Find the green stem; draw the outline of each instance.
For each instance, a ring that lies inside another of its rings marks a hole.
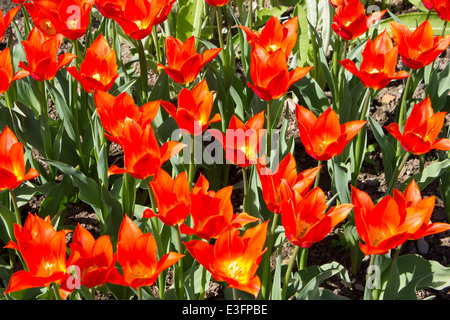
[[[139,61],[140,67],[141,91],[141,103],[143,104],[147,102],[148,80],[148,70],[146,58],[142,40],[140,39],[136,41],[138,42]]]
[[[222,21],[222,17],[221,10],[219,6],[216,6],[215,9],[216,13],[216,17],[218,32],[219,44],[221,48],[224,48],[224,43],[222,31],[223,29]]]
[[[403,125],[403,121],[406,115],[406,101],[409,95],[409,91],[411,84],[413,75],[411,75],[411,76],[407,78],[404,90],[403,89],[403,94],[402,98],[399,112],[398,117],[398,125],[402,128],[404,124]],[[399,143],[398,146],[399,148]]]
[[[243,178],[244,196],[244,211],[249,214],[249,206],[248,191],[249,191],[248,184],[247,169],[248,168],[244,167],[242,169]]]
[[[194,146],[195,142],[195,138],[193,134],[191,134],[191,143],[190,154],[189,171],[189,175],[188,177],[189,181],[189,185],[190,189],[192,189],[195,172],[195,162],[194,164],[195,159]]]
[[[398,167],[395,168],[393,175],[386,191],[386,195],[392,193],[394,186],[394,184],[397,180],[400,173],[407,161],[410,155],[410,152],[407,152],[403,158],[401,162]]]
[[[62,298],[59,292],[59,289],[57,284],[53,282],[52,282],[50,286],[51,286],[52,290],[53,291],[55,300],[62,300]]]
[[[371,285],[369,285],[368,281],[370,277],[368,273],[366,276],[365,292],[364,295],[364,300],[378,300],[379,293],[377,288],[371,288]],[[371,270],[373,265],[375,265],[376,256],[377,255],[373,254],[371,255],[370,256],[370,260],[368,270]]]
[[[139,287],[137,291],[138,295],[138,299],[139,301],[143,300],[143,291],[142,287],[143,286]]]
[[[207,270],[202,265],[202,274],[201,285],[201,289],[199,295],[199,300],[204,300],[205,291],[206,283],[206,276]]]
[[[445,35],[446,29],[448,22],[449,21],[444,21],[443,29],[441,35],[443,38]]]
[[[302,248],[300,252],[300,254],[298,264],[298,271],[305,269],[307,264],[308,252],[309,251],[308,248]]]
[[[315,178],[314,188],[318,187],[319,186],[321,171],[322,171],[322,167],[321,167],[318,172]],[[318,166],[322,166],[322,160],[318,160]]]
[[[16,219],[16,223],[19,225],[22,225],[21,220],[21,214],[18,206],[16,197],[14,191],[9,189],[9,191],[12,201],[14,208],[15,215]]]
[[[420,166],[420,172],[423,172],[424,168],[425,158],[425,154],[423,154],[419,156],[420,164],[419,162]]]
[[[249,29],[252,29],[253,25],[253,1],[251,0],[247,3],[249,3],[249,26],[248,24]]]
[[[152,36],[153,42],[155,46],[157,61],[157,63],[161,63],[161,50],[159,46],[158,36],[157,33],[156,26],[154,26],[152,30]]]
[[[290,278],[296,259],[297,256],[300,251],[301,247],[297,246],[296,246],[291,257],[287,270],[286,270],[284,282],[282,290],[282,300],[286,300],[287,299],[286,294],[287,294],[287,290]]]
[[[183,259],[179,259],[177,265],[177,267],[175,273],[175,279],[177,287],[177,295],[179,300],[184,300],[185,296],[184,295],[183,280],[182,282],[183,276]],[[178,251],[181,255],[183,251],[182,248],[181,234],[180,229],[178,224],[176,228]]]
[[[344,82],[345,78],[344,74],[345,68],[341,65],[340,67],[338,79],[339,79],[339,84],[338,90],[339,94],[338,113],[343,109],[344,97]],[[348,46],[348,41],[344,40],[344,44],[342,54],[341,60],[342,60],[346,59]]]
[[[236,288],[232,288],[232,290],[233,300],[235,301],[239,300],[237,290]]]
[[[267,247],[267,251],[265,255],[263,267],[262,283],[261,288],[261,296],[262,300],[268,300],[272,282],[270,276],[271,267],[270,264],[270,260],[272,253],[272,249],[274,241],[275,233],[276,225],[277,227],[278,214],[274,214],[272,221]]]
[[[267,156],[267,161],[269,165],[271,161],[271,150],[271,126],[272,126],[271,119],[271,105],[272,101],[267,101],[266,111],[267,115],[267,133],[266,137],[267,151],[266,150]]]

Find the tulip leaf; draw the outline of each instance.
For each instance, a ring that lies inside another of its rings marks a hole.
[[[437,72],[437,70],[431,74],[430,81],[429,85],[426,86],[427,95],[428,95],[430,99],[435,113],[438,112],[443,111],[442,109],[446,106],[446,102],[448,98],[448,95],[450,91],[450,64],[447,64],[445,68],[441,72]]]
[[[256,18],[256,22],[254,26],[254,30],[260,27],[265,25],[267,21],[272,17],[270,16],[278,17],[282,15],[287,9],[287,7],[283,6],[275,6],[275,7],[259,9],[257,12]]]
[[[445,160],[433,163],[426,167],[423,171],[418,173],[414,175],[408,179],[400,186],[399,190],[404,191],[411,182],[413,178],[421,191],[428,185],[432,182],[450,169],[450,159],[445,159]]]
[[[424,5],[422,1],[423,0],[409,0],[409,2],[415,6],[420,10],[426,12],[430,11],[424,6]]]
[[[440,186],[441,196],[444,206],[445,211],[447,214],[447,218],[449,222],[450,220],[450,170],[447,170],[446,172],[441,175],[440,182]]]
[[[51,218],[59,212],[65,209],[70,200],[73,196],[75,194],[76,190],[73,185],[71,179],[67,176],[63,176],[61,182],[57,183],[48,183],[52,186],[46,195],[39,209],[40,214],[41,218],[49,214]]]
[[[0,238],[6,245],[10,240],[14,239],[14,228],[13,226],[16,221],[14,213],[2,204],[0,202],[0,219],[2,223],[1,222],[0,229]]]
[[[201,24],[203,20],[202,18],[204,5],[204,1],[190,0],[182,6],[179,11],[177,18],[176,38],[184,42],[191,36],[200,37],[201,31]]]

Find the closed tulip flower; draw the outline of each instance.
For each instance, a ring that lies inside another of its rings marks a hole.
[[[429,21],[426,20],[416,28],[414,32],[413,32],[406,26],[400,23],[390,21],[393,38],[398,47],[398,51],[405,65],[412,69],[420,69],[432,63],[450,44],[450,36],[443,37],[439,36],[434,37],[433,30]]]
[[[301,106],[297,105],[296,110],[296,116],[300,134],[300,138],[305,148],[306,152],[316,160],[325,161],[341,153],[345,147],[356,135],[360,131],[367,121],[356,120],[341,124],[335,111],[330,107],[317,118],[311,111]]]
[[[346,70],[359,78],[365,87],[369,87],[378,90],[384,88],[393,80],[398,80],[410,77],[410,75],[404,70],[397,72],[396,71],[398,56],[398,47],[394,46],[390,37],[386,30],[385,30],[373,41],[369,38],[362,54],[363,59],[360,66],[360,70],[358,70],[355,63],[349,59],[339,61]]]
[[[96,90],[104,91],[108,91],[112,86],[119,75],[117,72],[118,66],[116,60],[116,52],[112,50],[104,37],[101,34],[86,50],[85,60],[81,62],[79,72],[76,66],[66,67],[67,71],[77,80],[78,80],[86,92],[92,92]]]
[[[184,42],[171,36],[166,37],[165,46],[167,61],[167,66],[160,64],[157,67],[158,70],[164,70],[172,79],[174,81],[179,84],[187,84],[193,82],[200,73],[201,69],[218,55],[222,48],[204,50],[203,54],[197,53],[195,45],[195,38],[193,35]]]
[[[205,0],[208,4],[214,7],[219,7],[224,6],[228,4],[230,0]]]
[[[397,123],[392,123],[386,126],[387,131],[396,139],[400,142],[405,151],[418,155],[424,154],[434,149],[443,150],[443,151],[450,150],[450,139],[445,138],[437,139],[440,132],[444,124],[445,118],[445,112],[434,113],[429,96],[419,103],[414,105],[412,110],[409,116],[406,120],[403,132],[401,134],[399,126]]]
[[[29,73],[23,70],[19,71],[14,74],[12,65],[11,60],[10,50],[7,46],[3,51],[0,52],[0,94],[5,93],[9,88],[12,82],[23,78],[27,76]]]
[[[267,248],[263,249],[266,238],[268,220],[252,228],[246,230],[242,236],[239,235],[239,230],[235,228],[228,228],[219,236],[214,245],[198,240],[192,240],[185,243],[186,248],[196,260],[208,270],[216,281],[223,281],[227,282],[230,288],[235,288],[250,293],[257,299],[261,286],[261,282],[256,273],[263,254],[266,252]]]
[[[14,8],[13,8],[7,12],[5,16],[3,16],[3,14],[1,10],[0,11],[0,41],[4,40],[3,39],[4,34],[6,30],[9,26],[20,8],[19,6]]]

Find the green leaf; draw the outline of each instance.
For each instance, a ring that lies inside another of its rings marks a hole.
[[[423,0],[409,0],[409,2],[415,6],[420,10],[426,12],[430,11],[424,6],[424,5],[422,1]]]
[[[442,161],[435,162],[428,166],[422,171],[409,178],[400,186],[399,190],[404,191],[409,184],[414,179],[418,186],[421,191],[428,185],[432,182],[450,169],[450,159],[446,159]]]
[[[177,25],[176,32],[177,38],[183,42],[193,35],[198,38],[201,33],[201,24],[203,20],[202,18],[204,5],[204,1],[190,0],[181,7],[177,17]]]
[[[416,30],[417,26],[421,24],[422,22],[426,20],[428,12],[416,12],[400,15],[395,16],[400,22],[406,26],[413,32]],[[434,36],[440,36],[442,33],[444,25],[444,21],[443,21],[437,16],[436,12],[433,11],[428,18],[434,32]],[[379,24],[378,29],[381,30],[387,30],[392,37],[392,33],[389,21],[396,21],[393,17],[382,20]],[[446,28],[445,35],[450,34],[450,28]],[[372,29],[376,27],[372,27]]]
[[[283,6],[278,6],[274,7],[260,9],[258,10],[256,16],[256,22],[254,27],[255,29],[264,26],[269,19],[273,16],[277,18],[283,14],[287,9],[287,7]]]

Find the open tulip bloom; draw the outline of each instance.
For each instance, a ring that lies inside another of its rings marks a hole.
[[[13,72],[13,68],[11,63],[11,59],[10,48],[7,47],[0,52],[0,94],[5,93],[9,88],[12,82],[23,78],[29,75],[27,71],[23,70],[18,71],[15,73]]]

